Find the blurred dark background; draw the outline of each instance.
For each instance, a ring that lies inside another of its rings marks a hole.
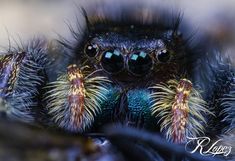
[[[77,11],[77,6],[85,6],[98,3],[105,3],[111,0],[10,0],[0,0],[0,46],[8,46],[8,36],[15,38],[20,37],[23,41],[33,37],[34,36],[44,34],[47,38],[52,39],[57,37],[56,33],[59,33],[64,36],[69,35],[69,31],[65,22],[68,21],[72,23],[75,17],[81,18],[81,24],[85,23],[81,16],[80,12]],[[185,0],[146,0],[143,4],[151,6],[152,4],[166,6],[170,9],[175,8],[180,8],[184,14],[184,18],[191,22],[194,26],[211,34],[216,38],[224,42],[229,48],[229,50],[225,52],[231,54],[234,48],[235,30],[235,0],[222,0],[224,1],[204,0],[191,1]],[[128,1],[121,0],[117,3],[125,3]],[[132,1],[136,0],[129,0]]]

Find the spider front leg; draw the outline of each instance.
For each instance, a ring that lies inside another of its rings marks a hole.
[[[235,79],[235,69],[231,62],[231,60],[225,56],[225,54],[218,50],[209,53],[203,58],[200,59],[195,65],[195,80],[198,84],[203,90],[203,95],[204,99],[208,102],[208,106],[209,110],[213,112],[215,116],[208,117],[208,126],[207,135],[213,137],[217,136],[226,132],[231,131],[235,128],[235,123],[234,119],[235,113],[234,107],[235,103],[234,95],[235,97],[235,85],[234,87]]]
[[[235,69],[230,59],[224,56],[224,54],[220,51],[216,51],[212,52],[212,54],[207,56],[208,58],[200,61],[200,68],[197,69],[203,72],[197,75],[197,78],[201,80],[199,85],[206,88],[205,93],[205,97],[208,101],[209,106],[210,110],[214,113],[216,117],[208,117],[208,125],[206,135],[211,137],[211,138],[216,140],[221,139],[223,145],[227,145],[228,147],[232,147],[232,150],[228,157],[234,158],[235,154],[234,150],[235,126]]]
[[[8,54],[0,55],[0,97],[5,100],[8,108],[4,109],[8,117],[18,120],[31,123],[35,121],[35,118],[37,114],[36,111],[39,101],[39,96],[41,92],[40,90],[46,81],[46,77],[44,69],[49,62],[46,55],[47,53],[46,48],[46,44],[44,41],[37,39],[31,41],[28,45],[18,49],[6,52]]]
[[[69,131],[74,132],[83,132],[91,126],[94,120],[96,115],[101,112],[101,103],[106,100],[106,94],[108,90],[108,84],[110,81],[105,77],[96,75],[96,71],[91,73],[87,75],[87,71],[82,68],[76,67],[78,66],[74,64],[67,67],[67,72],[59,77],[57,81],[49,83],[48,87],[46,87],[51,89],[46,93],[47,108],[53,119],[57,124],[58,126]]]

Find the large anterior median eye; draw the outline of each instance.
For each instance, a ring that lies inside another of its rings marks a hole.
[[[124,59],[120,51],[116,50],[109,50],[104,52],[101,58],[101,65],[105,71],[106,71],[113,74],[120,72],[124,67]]]
[[[146,52],[140,51],[142,52],[137,52],[130,55],[128,62],[128,67],[129,71],[135,75],[143,75],[149,72],[151,69],[153,65],[153,62],[150,56]]]

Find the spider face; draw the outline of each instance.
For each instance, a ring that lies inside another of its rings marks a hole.
[[[66,59],[72,60],[65,66],[65,72],[54,82],[50,82],[48,86],[53,88],[46,94],[46,108],[53,121],[60,127],[73,132],[86,132],[90,130],[100,130],[102,126],[111,123],[121,123],[130,126],[164,131],[164,133],[170,133],[171,128],[167,127],[168,131],[162,128],[163,125],[168,124],[170,119],[167,117],[164,123],[159,122],[162,114],[157,108],[162,109],[167,105],[168,112],[178,99],[174,98],[182,94],[177,91],[178,83],[185,78],[185,80],[191,80],[191,68],[186,64],[193,59],[194,54],[187,42],[188,37],[180,32],[181,15],[173,16],[166,11],[152,12],[140,14],[138,10],[124,8],[116,13],[110,14],[101,9],[94,13],[87,11],[83,11],[86,22],[86,27],[80,34],[70,28],[77,43],[66,43],[70,41],[60,41],[68,51],[72,58],[63,57]],[[80,72],[74,73],[75,79],[80,81],[71,81],[70,70],[72,65],[74,70]],[[185,99],[184,108],[181,108],[179,104],[174,105],[178,109],[187,109],[190,96]],[[168,91],[171,95],[170,99],[165,98]],[[179,127],[175,126],[176,134]],[[57,67],[62,68],[57,61]],[[186,135],[182,135],[183,140]],[[81,73],[82,77],[77,76]],[[188,118],[185,116],[186,122]]]
[[[89,35],[89,38],[87,42],[85,42],[84,51],[85,56],[92,66],[97,69],[101,69],[111,77],[120,81],[127,81],[139,79],[148,76],[152,77],[149,79],[158,79],[162,75],[161,73],[168,69],[172,70],[166,74],[170,76],[176,72],[177,62],[180,56],[184,51],[181,46],[180,42],[180,38],[176,41],[174,36],[172,30],[158,31],[155,36],[151,35],[146,31],[142,31],[140,27],[132,25],[129,25],[129,28],[125,27],[122,28],[114,27],[113,31],[107,31],[105,30],[101,32],[93,31],[94,32],[98,32],[100,34]]]
[[[152,98],[152,93],[159,90],[151,89],[154,85],[168,82],[175,79],[179,81],[184,78],[190,79],[190,68],[185,68],[185,62],[187,63],[188,57],[192,58],[193,54],[188,45],[185,36],[179,32],[180,20],[180,15],[177,17],[171,17],[169,22],[165,21],[168,15],[163,14],[164,18],[160,15],[153,21],[154,13],[149,13],[151,18],[145,18],[150,22],[140,23],[142,17],[135,17],[140,15],[134,13],[130,15],[130,10],[124,11],[121,19],[110,17],[106,14],[98,14],[94,13],[89,15],[84,11],[85,19],[86,17],[87,27],[83,34],[82,40],[75,46],[71,46],[73,54],[77,55],[79,60],[74,59],[74,63],[78,62],[77,67],[88,66],[91,73],[95,73],[94,77],[99,76],[104,76],[109,81],[109,85],[106,86],[104,90],[98,91],[105,97],[99,103],[100,112],[95,113],[92,117],[92,126],[96,130],[107,123],[120,122],[123,124],[138,127],[159,130],[160,126],[156,120],[155,109],[158,104],[159,98]],[[174,84],[176,96],[177,94],[176,89],[178,85]],[[174,100],[177,101],[177,99],[172,98],[172,108]],[[86,90],[86,81],[84,81],[84,87]],[[115,16],[119,17],[120,12]],[[95,94],[96,90],[91,92]],[[76,128],[72,130],[77,132]],[[163,95],[158,96],[163,98]],[[100,17],[96,15],[101,15]]]

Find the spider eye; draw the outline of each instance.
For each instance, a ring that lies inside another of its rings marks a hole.
[[[170,59],[171,58],[170,51],[166,49],[162,49],[164,50],[161,50],[157,52],[157,56],[156,56],[158,61],[164,63],[168,62]]]
[[[104,52],[101,58],[101,65],[104,69],[105,70],[110,73],[114,74],[120,72],[124,67],[124,59],[120,51],[116,50],[109,50]]]
[[[98,45],[94,44],[92,44],[88,43],[85,48],[85,52],[87,56],[91,57],[95,57],[97,54],[99,50],[99,49]]]
[[[137,52],[130,55],[128,62],[129,71],[134,74],[139,76],[147,73],[150,71],[153,65],[153,62],[150,56],[146,52],[140,51],[142,52]]]

